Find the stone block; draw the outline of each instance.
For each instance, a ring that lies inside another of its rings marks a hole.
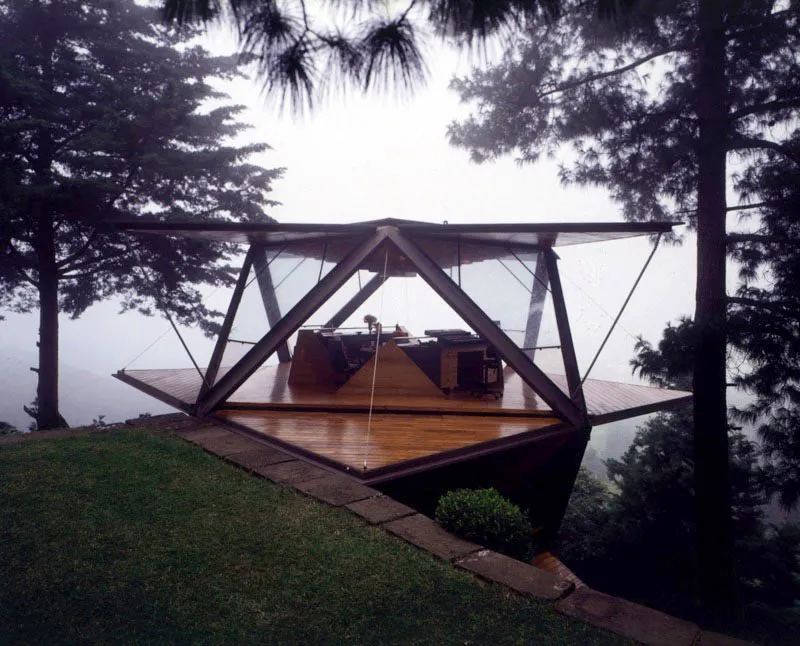
[[[257,445],[257,448],[253,448],[226,456],[226,460],[248,471],[255,471],[261,468],[274,464],[295,460],[294,457],[282,451],[267,446]]]
[[[421,514],[417,514],[387,523],[384,527],[391,533],[402,538],[408,542],[445,560],[450,560],[462,557],[469,553],[478,551],[481,547],[470,542],[458,538],[445,531],[434,521]]]
[[[528,564],[499,553],[489,550],[482,550],[465,557],[456,562],[457,567],[464,569],[484,579],[498,583],[521,593],[538,599],[549,600],[558,600],[574,588],[573,584],[559,577]]]
[[[125,424],[131,426],[150,427],[179,422],[182,422],[187,419],[191,419],[184,413],[170,413],[166,414],[144,417],[133,418],[125,420]]]
[[[324,477],[297,483],[294,487],[310,496],[334,506],[340,506],[357,501],[377,496],[379,492],[358,482],[351,478],[344,475],[335,474]]]
[[[594,591],[585,587],[577,590],[558,603],[557,607],[562,613],[635,640],[641,643],[653,646],[691,646],[698,637],[700,632],[697,625],[629,601]]]
[[[381,524],[407,516],[414,514],[415,510],[386,496],[373,497],[346,505],[346,508],[365,519],[368,522],[372,524]]]
[[[258,474],[275,482],[288,484],[292,484],[329,476],[330,472],[299,460],[293,460],[258,468],[253,471]]]
[[[218,456],[225,457],[240,452],[254,449],[260,446],[257,442],[248,437],[233,433],[229,433],[221,436],[213,436],[200,439],[197,443],[201,445],[205,450]]]
[[[197,444],[204,440],[214,437],[222,437],[233,434],[228,431],[218,426],[212,425],[205,425],[197,428],[189,428],[176,431],[175,434],[190,442]]]

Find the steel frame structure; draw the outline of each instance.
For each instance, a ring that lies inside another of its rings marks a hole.
[[[540,249],[525,336],[528,341],[537,336],[542,307],[549,282],[555,310],[562,354],[572,398],[563,392],[533,361],[528,352],[519,348],[461,288],[425,252],[413,238],[404,234],[398,226],[378,226],[325,275],[292,309],[281,316],[279,311],[263,245],[253,244],[249,249],[218,339],[206,378],[209,385],[200,390],[194,412],[202,417],[221,405],[276,351],[281,362],[289,361],[287,341],[359,268],[368,258],[389,244],[410,261],[417,272],[457,314],[497,350],[499,354],[552,409],[555,414],[577,428],[589,428],[578,369],[554,252],[549,248]],[[242,358],[217,380],[220,364],[251,268],[258,272],[260,289],[271,328]],[[390,278],[378,274],[365,284],[327,323],[327,327],[337,327]]]

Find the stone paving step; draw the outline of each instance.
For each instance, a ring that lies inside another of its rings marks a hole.
[[[274,482],[288,484],[293,484],[327,476],[331,473],[308,463],[296,459],[294,460],[270,465],[256,469],[254,472]]]
[[[585,587],[575,591],[557,604],[557,609],[565,615],[579,619],[651,646],[693,646],[700,635],[700,629],[696,624],[676,618],[666,614],[626,600],[601,593]]]
[[[209,437],[201,439],[197,442],[207,451],[213,453],[221,457],[226,457],[230,455],[249,450],[252,450],[260,446],[257,442],[247,437],[232,433],[226,435]]]
[[[482,578],[499,583],[520,593],[542,600],[556,600],[562,598],[573,589],[573,584],[550,573],[528,564],[493,551],[484,549],[455,561],[455,565]]]
[[[192,443],[198,444],[209,439],[224,437],[232,435],[230,432],[218,426],[208,424],[196,428],[184,429],[175,431],[175,434]]]
[[[371,524],[380,524],[384,523],[417,513],[414,509],[396,501],[390,497],[381,495],[381,496],[356,502],[346,505],[346,508],[364,519]]]
[[[554,555],[549,552],[541,552],[534,557],[533,561],[533,565],[538,568],[573,583],[576,588],[585,587],[585,583],[578,578],[569,568]]]
[[[702,630],[695,646],[757,646],[755,643],[736,638],[710,631]]]
[[[333,474],[328,476],[298,483],[294,487],[308,495],[334,506],[339,506],[380,495],[378,491],[362,484],[345,475]]]
[[[226,457],[226,460],[250,472],[254,472],[258,469],[274,464],[291,461],[297,459],[287,453],[267,446],[259,445],[258,447],[231,454]]]
[[[383,526],[391,533],[402,538],[408,542],[429,552],[440,558],[447,560],[453,560],[479,550],[481,546],[475,544],[456,537],[447,532],[434,521],[421,514],[413,515],[390,522]]]

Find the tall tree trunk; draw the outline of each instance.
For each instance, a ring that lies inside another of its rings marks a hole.
[[[38,395],[37,428],[41,430],[62,427],[67,425],[59,413],[58,369],[59,340],[58,335],[58,274],[55,255],[54,226],[51,218],[41,215],[37,239],[39,300],[40,304]]]
[[[697,104],[699,123],[698,177],[696,324],[697,342],[694,369],[694,452],[700,600],[706,610],[719,619],[732,615],[737,609],[737,591],[733,551],[733,532],[730,509],[730,486],[726,395],[726,280],[725,216],[726,212],[727,101],[725,63],[726,46],[722,0],[700,0],[699,11],[700,28],[697,55]]]

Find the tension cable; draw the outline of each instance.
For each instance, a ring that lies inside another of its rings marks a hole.
[[[380,336],[382,324],[385,289],[388,265],[388,246],[385,251],[385,256],[383,274],[383,282],[381,286],[381,295],[379,311],[379,318],[376,327],[376,334],[375,349],[372,380],[368,418],[368,422],[364,457],[363,470],[367,470],[367,461],[372,420],[376,379],[378,365],[380,345]]]
[[[577,391],[581,389],[588,376],[593,368],[625,309],[656,252],[661,239],[662,234],[659,233],[652,250],[621,307],[610,328],[592,361],[584,376],[581,380],[575,392],[571,393],[571,397],[575,395]]]

